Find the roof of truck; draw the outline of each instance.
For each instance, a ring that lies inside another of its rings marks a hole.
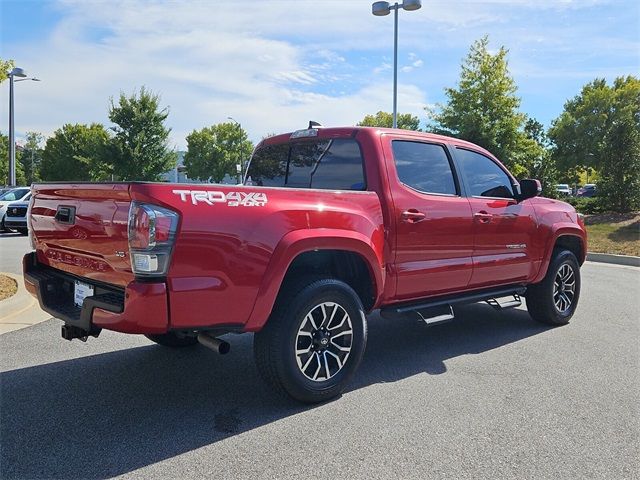
[[[317,138],[354,138],[360,132],[366,132],[371,135],[392,135],[398,137],[404,137],[442,143],[446,143],[462,147],[468,147],[483,152],[494,158],[496,157],[485,149],[477,145],[467,141],[453,137],[432,133],[411,130],[377,127],[352,126],[330,127],[317,126],[311,128],[298,130],[277,135],[263,139],[262,144],[273,144],[286,142],[292,139]],[[317,131],[315,135],[305,135],[304,132],[310,132],[314,130]],[[298,137],[293,138],[298,133]]]

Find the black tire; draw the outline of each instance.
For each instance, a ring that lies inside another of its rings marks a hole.
[[[575,311],[579,300],[581,283],[580,272],[580,267],[574,254],[567,250],[555,250],[546,274],[542,282],[529,286],[525,295],[527,308],[532,318],[539,322],[555,326],[568,324]],[[566,276],[568,281],[562,279]]]
[[[359,366],[366,346],[367,326],[362,302],[352,288],[344,282],[333,279],[300,281],[293,289],[290,283],[283,287],[285,293],[280,296],[269,320],[262,330],[254,334],[254,354],[257,367],[263,379],[279,393],[288,395],[301,402],[314,403],[326,401],[341,394]]]
[[[165,334],[145,335],[148,339],[160,345],[167,347],[178,348],[192,346],[198,343],[196,336],[179,336],[173,332],[169,332]]]
[[[19,228],[18,230],[20,234],[24,235],[28,235],[28,229],[23,228]]]
[[[6,227],[5,224],[5,220],[4,215],[2,219],[0,222],[0,232],[7,233],[12,231]]]

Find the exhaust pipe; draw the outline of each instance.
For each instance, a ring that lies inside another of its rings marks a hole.
[[[200,333],[197,337],[198,342],[202,345],[222,355],[227,354],[230,350],[230,344],[225,341],[212,336],[205,333]]]

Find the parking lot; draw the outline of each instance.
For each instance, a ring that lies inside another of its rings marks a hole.
[[[640,465],[640,413],[639,344],[640,268],[588,263],[583,268],[583,288],[579,310],[568,327],[550,328],[534,323],[523,308],[498,313],[485,304],[457,309],[457,320],[432,328],[414,321],[389,322],[372,315],[366,356],[350,388],[339,400],[309,408],[275,396],[258,378],[252,355],[252,335],[224,337],[233,345],[230,355],[220,357],[200,346],[179,351],[159,347],[142,337],[105,332],[97,339],[70,342],[60,339],[60,324],[56,319],[0,336],[0,478],[205,478],[507,478],[638,478]],[[1,271],[19,271],[19,257],[29,248],[26,237],[0,236]]]

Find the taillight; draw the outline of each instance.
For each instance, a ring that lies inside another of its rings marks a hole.
[[[136,275],[149,276],[166,275],[169,265],[177,228],[179,216],[176,212],[158,206],[133,201],[131,205],[129,215],[128,230],[129,246],[132,269]]]

